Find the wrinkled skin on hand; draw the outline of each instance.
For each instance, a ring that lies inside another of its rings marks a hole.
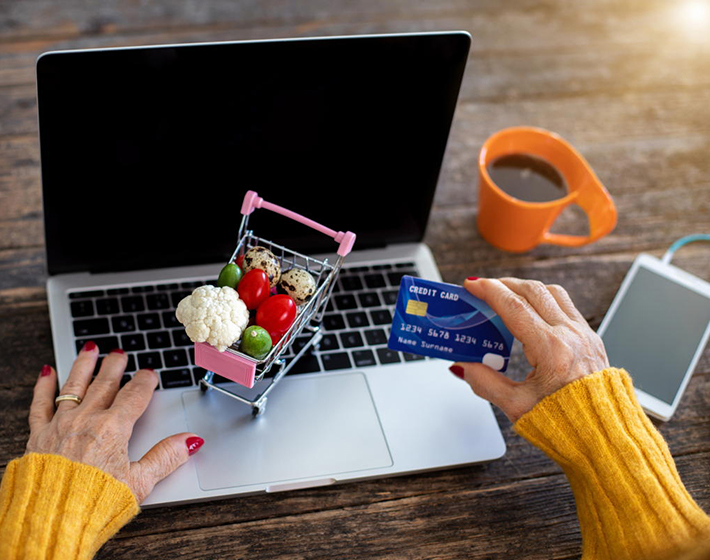
[[[566,385],[589,374],[609,367],[608,357],[600,337],[594,332],[574,305],[566,291],[558,285],[546,285],[540,282],[513,278],[467,280],[464,285],[469,292],[488,303],[501,318],[514,336],[522,343],[525,355],[533,369],[523,382],[517,382],[482,364],[476,363],[459,363],[452,365],[452,371],[463,371],[463,377],[476,394],[496,405],[514,422],[544,398]]]
[[[158,383],[158,375],[150,370],[139,370],[126,385],[119,390],[120,381],[128,360],[123,352],[115,351],[104,357],[98,376],[91,382],[92,375],[98,358],[98,350],[94,344],[88,344],[80,353],[60,394],[73,394],[83,398],[83,402],[61,401],[56,408],[54,402],[57,379],[55,370],[46,365],[37,381],[29,415],[30,435],[25,452],[57,454],[72,460],[99,468],[127,485],[140,503],[147,497],[157,483],[188,460],[189,454],[186,440],[196,435],[189,433],[182,433],[171,436],[159,442],[138,461],[130,462],[128,455],[128,444],[134,425],[147,407]]]

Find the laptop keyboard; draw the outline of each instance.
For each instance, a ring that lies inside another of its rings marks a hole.
[[[128,366],[120,384],[124,385],[139,368],[153,368],[160,376],[159,389],[194,386],[206,371],[195,365],[193,344],[175,317],[176,305],[197,286],[217,283],[215,278],[195,281],[151,284],[102,290],[73,291],[69,294],[76,350],[77,354],[87,341],[92,340],[99,346],[99,358],[94,375],[98,372],[102,358],[113,349],[120,348],[127,352]],[[322,325],[323,336],[318,351],[307,352],[290,370],[289,374],[325,372],[357,367],[361,368],[426,359],[421,356],[393,351],[386,348],[395,303],[402,275],[418,275],[413,261],[369,266],[343,267],[325,312]],[[311,334],[301,334],[284,356],[289,361],[309,340]]]

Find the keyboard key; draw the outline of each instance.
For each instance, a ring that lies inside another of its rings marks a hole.
[[[388,263],[389,264],[383,264],[375,265],[371,268],[374,270],[388,270],[393,268],[393,265]]]
[[[163,359],[166,367],[173,368],[175,367],[186,366],[188,365],[188,357],[186,351],[183,349],[174,349],[174,350],[163,351]]]
[[[161,310],[170,308],[171,306],[170,300],[167,293],[162,292],[146,295],[147,306],[149,310]]]
[[[99,373],[102,363],[103,359],[103,357],[99,357],[96,362],[94,370],[92,374],[93,378],[94,377]]]
[[[193,281],[189,282],[184,282],[180,284],[180,288],[190,290],[190,294],[193,289],[202,285],[204,284],[200,281]]]
[[[175,311],[166,311],[161,314],[165,328],[169,328],[182,327],[181,323],[177,319],[175,315]]]
[[[361,307],[365,308],[372,307],[378,307],[382,305],[380,298],[376,292],[366,292],[358,294],[358,297]]]
[[[111,319],[111,323],[113,327],[113,332],[119,333],[135,331],[136,327],[134,319],[132,316],[118,316]]]
[[[292,348],[295,354],[299,352],[307,345],[313,335],[306,335],[304,336],[300,336],[296,338],[292,344]]]
[[[391,272],[386,275],[391,286],[398,287],[403,276],[405,275],[416,276],[416,272],[413,270],[405,270],[401,271]]]
[[[195,365],[195,353],[194,346],[192,346],[187,349],[190,362],[191,365]]]
[[[371,289],[385,287],[386,283],[384,276],[380,273],[365,275],[364,278],[367,287]]]
[[[95,312],[94,309],[94,305],[92,300],[81,300],[77,301],[73,301],[70,305],[72,317],[76,318],[87,317],[93,316]]]
[[[132,376],[128,374],[124,374],[121,379],[120,383],[120,387],[122,387],[132,379]]]
[[[191,291],[180,291],[178,292],[174,292],[170,294],[171,299],[172,307],[177,308],[177,307],[181,300],[190,295],[191,295]]]
[[[108,354],[113,349],[119,348],[119,339],[115,336],[105,337],[86,338],[75,340],[77,353],[83,348],[84,344],[90,340],[94,341],[98,346],[100,355]]]
[[[159,352],[145,352],[137,354],[138,363],[140,368],[155,369],[153,370],[159,369],[163,367],[162,360]]]
[[[149,348],[151,349],[168,348],[172,346],[172,344],[169,332],[165,331],[159,331],[157,332],[150,332],[146,334],[147,339]]]
[[[355,273],[366,272],[370,271],[368,266],[359,266],[357,267],[351,267],[344,269],[346,272],[351,273]]]
[[[340,348],[336,334],[329,334],[323,336],[320,342],[319,351],[326,351],[338,349]]]
[[[323,320],[323,325],[324,329],[329,331],[336,330],[340,330],[345,328],[345,324],[344,320],[342,316],[337,314],[325,314]]]
[[[413,361],[417,361],[426,360],[425,356],[423,356],[415,354],[407,353],[403,353],[404,360],[407,362]]]
[[[350,328],[356,328],[369,327],[370,325],[366,312],[355,312],[353,313],[347,313],[346,317]]]
[[[189,368],[181,368],[179,369],[165,370],[160,373],[162,387],[165,389],[180,387],[187,387],[193,385],[193,379]]]
[[[138,312],[146,310],[145,309],[144,301],[142,296],[128,296],[121,298],[122,308],[124,313],[131,313]]]
[[[372,318],[373,324],[377,325],[390,324],[392,321],[392,315],[390,311],[386,309],[382,309],[378,310],[374,310],[370,311],[370,312]]]
[[[335,295],[331,298],[331,302],[334,300],[338,310],[346,310],[353,309],[357,308],[357,304],[356,300],[354,296],[350,294]]]
[[[360,347],[364,346],[364,342],[361,335],[358,331],[353,331],[349,332],[344,332],[340,333],[340,337],[342,344],[344,348],[353,348]]]
[[[374,355],[372,351],[368,349],[364,350],[353,351],[352,355],[353,359],[357,367],[364,367],[376,365],[376,361]]]
[[[69,293],[69,299],[90,298],[100,297],[104,296],[104,290],[92,290],[90,291],[77,291]]]
[[[403,263],[396,263],[396,268],[407,268],[414,269],[415,267],[415,263],[413,262],[407,262]]]
[[[136,359],[134,354],[128,354],[128,359],[126,369],[125,371],[129,373],[133,373],[138,370],[136,363]]]
[[[168,291],[177,290],[179,287],[177,283],[172,283],[170,284],[162,284],[157,286],[157,290],[160,291]]]
[[[136,286],[131,288],[131,292],[135,294],[147,292],[149,287],[149,286]],[[151,291],[152,291],[152,287],[150,287]]]
[[[399,353],[388,348],[378,348],[377,351],[378,358],[381,364],[401,363]]]
[[[112,315],[116,314],[120,312],[119,304],[119,300],[116,298],[107,298],[105,299],[100,299],[96,301],[96,309],[98,315]]]
[[[206,370],[200,367],[193,367],[192,370],[194,380],[197,382],[204,377],[207,372]],[[216,381],[216,379],[217,375],[213,376],[213,381],[218,382],[220,381]],[[225,379],[220,376],[219,376],[221,379]]]
[[[355,291],[362,290],[364,286],[359,276],[342,276],[339,280],[339,284],[344,291]]]
[[[289,374],[298,374],[318,372],[322,370],[316,356],[312,354],[305,354],[292,366],[288,373]]]
[[[184,328],[171,330],[174,346],[178,347],[189,346],[194,344],[189,338],[186,333]]]
[[[372,329],[374,330],[365,331],[364,333],[368,344],[373,346],[377,345],[386,344],[388,339],[383,329]]]
[[[382,294],[385,305],[395,305],[397,301],[399,290],[390,290],[382,292]]]
[[[321,355],[323,366],[326,371],[330,371],[340,369],[347,369],[351,367],[350,358],[346,352],[340,352],[338,353],[330,353]]]
[[[138,333],[134,334],[126,335],[121,336],[121,348],[127,351],[136,351],[145,350],[146,348],[144,336],[142,333]]]
[[[109,334],[110,330],[109,326],[109,322],[107,318],[95,318],[93,319],[87,319],[77,320],[73,322],[74,335],[77,337],[86,337],[103,334]]]
[[[106,291],[106,295],[110,296],[119,295],[124,295],[129,293],[129,289],[127,288],[117,288],[113,289],[110,289]]]
[[[137,316],[139,329],[142,330],[151,330],[160,329],[161,325],[160,316],[156,313],[145,313]]]
[[[230,383],[234,383],[233,381],[217,374],[214,374],[212,380],[213,383],[218,384]]]

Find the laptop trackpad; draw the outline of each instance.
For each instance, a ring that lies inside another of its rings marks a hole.
[[[205,446],[194,456],[200,487],[204,490],[272,483],[303,478],[332,477],[340,473],[392,466],[392,461],[365,376],[357,372],[310,377],[285,377],[269,395],[267,407],[261,417],[253,418],[250,407],[214,390],[202,393],[198,390],[185,392],[182,396],[189,430],[205,438]],[[234,384],[225,384],[225,388],[236,391],[245,388]]]

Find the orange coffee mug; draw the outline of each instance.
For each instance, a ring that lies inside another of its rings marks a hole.
[[[585,245],[594,242],[613,230],[617,221],[617,212],[612,199],[587,162],[573,147],[558,135],[540,128],[528,127],[514,127],[501,130],[487,139],[482,148],[479,157],[479,194],[478,229],[484,239],[499,249],[512,252],[526,252],[543,243],[573,247]],[[560,198],[545,202],[530,202],[515,198],[499,188],[490,177],[487,166],[496,159],[508,155],[528,155],[540,158],[555,167],[565,180],[568,188],[567,194]],[[589,236],[557,234],[549,231],[559,214],[572,203],[578,204],[586,213],[589,221]]]

